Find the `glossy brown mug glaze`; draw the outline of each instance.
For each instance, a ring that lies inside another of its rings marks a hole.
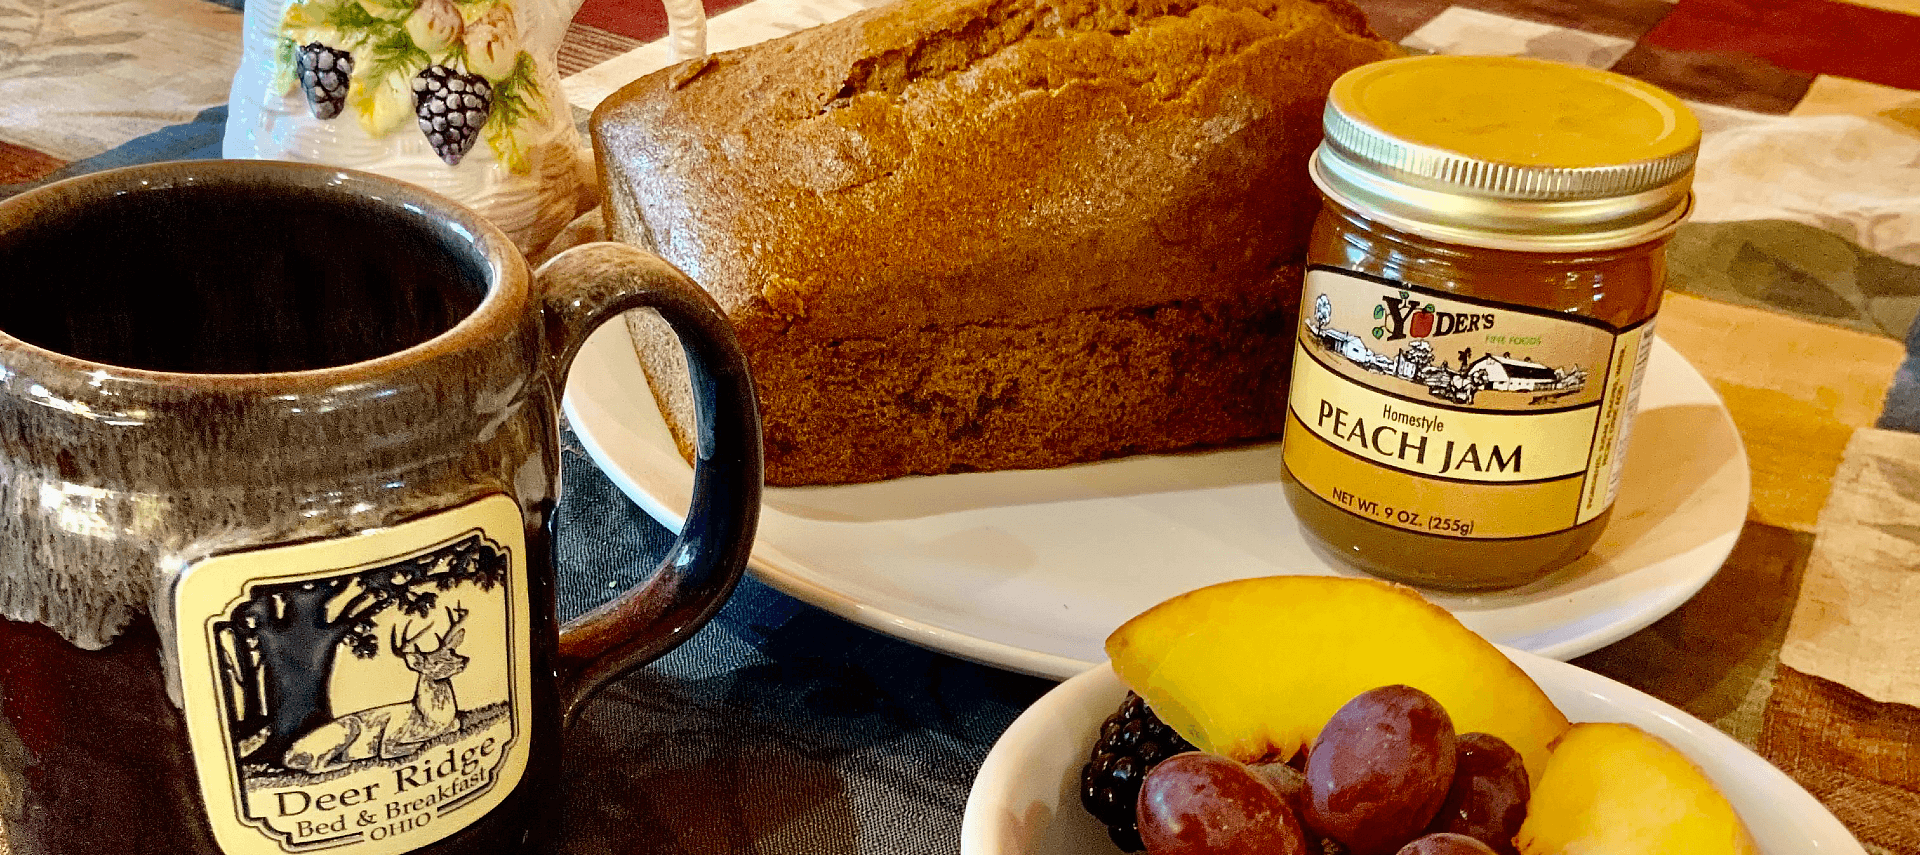
[[[703,625],[734,587],[750,549],[761,483],[759,422],[747,368],[727,323],[707,294],[661,260],[621,244],[590,244],[559,255],[535,274],[501,231],[447,200],[393,180],[334,168],[259,161],[199,161],[130,168],[70,179],[0,203],[0,719],[0,850],[20,855],[508,853],[535,849],[550,826],[562,722],[605,679],[667,651]],[[549,530],[558,489],[557,409],[569,363],[590,331],[622,310],[655,308],[684,340],[703,414],[694,504],[679,541],[647,583],[564,627],[556,621]]]

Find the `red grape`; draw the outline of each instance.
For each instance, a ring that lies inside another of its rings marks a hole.
[[[1434,833],[1425,835],[1410,842],[1398,851],[1397,855],[1496,855],[1493,851],[1477,839],[1466,835],[1450,833]]]
[[[1450,718],[1440,703],[1414,687],[1396,685],[1374,689],[1354,697],[1327,722],[1310,751],[1306,771],[1306,822],[1309,827],[1345,845],[1353,855],[1389,855],[1421,832],[1433,818],[1447,794],[1455,772],[1456,742]]]
[[[1452,832],[1476,838],[1499,855],[1518,855],[1513,840],[1525,818],[1530,791],[1529,782],[1522,758],[1510,745],[1496,736],[1478,732],[1461,735],[1457,738],[1456,772],[1446,799],[1427,830],[1434,832]]]
[[[1252,769],[1228,757],[1192,751],[1169,758],[1153,768],[1142,784],[1137,805],[1138,832],[1150,855],[1309,855],[1306,839],[1299,822],[1284,796]]]

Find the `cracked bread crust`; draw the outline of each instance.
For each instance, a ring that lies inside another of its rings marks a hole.
[[[1305,241],[1319,202],[1305,172],[1329,84],[1344,70],[1397,52],[1372,34],[1347,0],[902,0],[821,27],[661,71],[620,89],[594,113],[593,128],[615,238],[652,246],[716,296],[752,357],[767,417],[769,484],[871,480],[910,473],[1033,466],[1272,435],[1284,404],[1285,347],[1268,352],[1231,339],[1179,350],[1193,383],[1212,382],[1225,410],[1253,410],[1238,378],[1281,371],[1281,385],[1256,419],[1219,418],[1226,427],[1171,431],[1166,425],[1214,411],[1176,414],[1166,386],[1129,368],[1130,337],[1246,336],[1247,323],[1227,323],[1221,311],[1292,312]],[[1150,331],[1117,321],[1148,311],[1181,318],[1189,310],[1215,320]],[[1003,453],[934,453],[938,442],[965,445],[974,430]],[[1067,341],[1113,358],[1056,367],[1079,351],[1050,350]],[[919,451],[907,452],[855,427],[871,409],[875,430]],[[990,344],[1002,355],[962,355],[962,349]],[[997,379],[961,363],[1016,372]],[[1257,351],[1266,365],[1226,364]],[[993,391],[1018,380],[1015,399]],[[859,375],[858,390],[833,383]],[[866,401],[885,388],[893,401]]]

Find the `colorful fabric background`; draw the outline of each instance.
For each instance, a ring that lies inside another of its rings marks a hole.
[[[1920,855],[1920,442],[1920,133],[1920,0],[1360,0],[1378,31],[1415,51],[1530,55],[1613,69],[1667,87],[1693,104],[1707,130],[1697,178],[1698,212],[1671,245],[1672,283],[1659,330],[1714,383],[1732,411],[1752,458],[1755,484],[1747,529],[1726,567],[1698,597],[1651,627],[1577,662],[1675,703],[1757,749],[1823,799],[1873,851]],[[695,642],[608,692],[569,738],[574,759],[567,852],[955,853],[958,818],[973,771],[1000,730],[1048,685],[965,663],[876,636],[752,583]],[[0,0],[0,195],[61,176],[137,161],[216,156],[228,82],[239,52],[239,10],[208,0]],[[665,532],[632,507],[577,451],[567,454],[567,493],[562,508],[568,611],[580,611],[653,562]],[[568,98],[581,117],[615,88],[666,63],[661,12],[650,0],[590,0],[575,20],[560,57]],[[859,0],[724,0],[711,4],[710,48],[724,50],[833,20],[862,6]]]

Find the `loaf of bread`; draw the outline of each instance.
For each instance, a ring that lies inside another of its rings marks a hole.
[[[1305,242],[1319,203],[1306,171],[1329,84],[1346,69],[1395,54],[1345,0],[901,0],[811,30],[662,70],[617,91],[591,120],[614,238],[653,248],[712,292],[732,320],[749,355],[763,407],[769,485],[866,482],[909,474],[1036,467],[1274,436],[1281,428]],[[658,320],[630,323],[643,366],[684,452],[694,440],[682,353]]]

